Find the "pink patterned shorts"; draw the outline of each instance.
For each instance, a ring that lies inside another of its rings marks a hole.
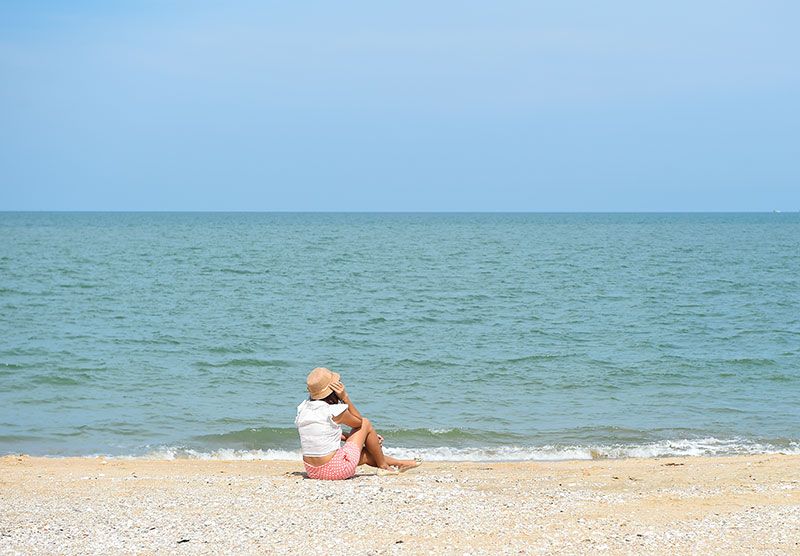
[[[309,478],[324,480],[341,480],[351,478],[354,474],[360,458],[361,448],[356,442],[345,442],[344,446],[340,447],[335,453],[331,460],[321,466],[313,466],[304,462],[305,469]]]

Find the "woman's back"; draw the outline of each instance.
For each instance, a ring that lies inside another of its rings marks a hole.
[[[340,446],[342,431],[341,425],[334,422],[332,418],[341,414],[349,407],[345,404],[336,404],[332,405],[320,400],[304,400],[298,407],[295,421],[300,437],[302,451],[304,456],[325,456],[337,450]]]

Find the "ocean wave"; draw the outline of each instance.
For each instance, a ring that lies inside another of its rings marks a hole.
[[[768,358],[753,358],[742,357],[738,358],[723,359],[722,364],[729,365],[747,367],[768,367],[777,365],[777,363],[774,359]]]
[[[30,383],[59,386],[76,386],[84,384],[92,380],[92,376],[85,372],[74,372],[69,375],[52,373],[48,374],[35,376],[30,379]]]
[[[458,448],[447,446],[412,448],[386,448],[386,454],[400,458],[421,457],[428,461],[460,461],[469,462],[502,461],[510,462],[531,461],[599,460],[606,459],[684,457],[706,456],[711,457],[742,455],[775,454],[800,455],[800,440],[762,442],[736,438],[724,439],[710,438],[666,440],[641,444],[517,446],[513,445]],[[141,455],[115,456],[124,459],[147,459],[166,460],[187,459],[210,460],[277,460],[298,461],[302,458],[299,450],[264,449],[244,450],[225,448],[205,451],[181,447],[158,447]]]
[[[381,428],[380,433],[395,443],[406,446],[430,447],[442,444],[455,445],[467,444],[472,446],[487,445],[493,442],[508,444],[521,444],[527,439],[524,435],[506,432],[492,432],[466,428],[433,427],[431,428]],[[196,436],[192,439],[206,445],[226,447],[245,448],[275,447],[282,448],[295,445],[298,441],[296,427],[250,427],[244,429]]]
[[[775,453],[800,455],[800,440],[778,444],[729,439],[703,438],[705,439],[691,439],[669,440],[640,444],[584,445],[547,445],[534,447],[516,446],[507,446],[472,448],[456,448],[444,446],[417,450],[396,448],[386,450],[391,455],[401,458],[419,456],[432,461],[546,461],[676,457],[699,456],[719,456],[765,454]]]
[[[221,273],[226,273],[242,275],[258,275],[267,272],[265,271],[260,271],[248,269],[241,268],[224,267],[216,270]]]
[[[542,353],[538,354],[529,354],[529,355],[512,358],[493,361],[492,363],[499,364],[515,364],[550,360],[569,357],[571,354],[557,353]]]
[[[384,428],[380,431],[387,439],[404,446],[428,447],[443,444],[458,445],[462,444],[479,445],[489,444],[492,440],[509,444],[516,444],[524,442],[525,436],[509,433],[501,433],[462,428],[438,427],[440,428],[424,428],[400,429]],[[274,447],[283,448],[294,445],[298,442],[297,429],[293,427],[264,427],[258,428],[251,427],[243,429],[195,436],[191,440],[214,447],[227,448],[251,448]]]
[[[202,368],[217,368],[240,367],[287,367],[292,364],[288,361],[276,359],[241,358],[237,358],[219,362],[197,361],[193,365]]]
[[[450,361],[445,361],[437,359],[422,359],[404,358],[399,360],[395,363],[400,367],[423,367],[429,369],[441,369],[457,367],[459,366],[458,364]]]
[[[263,450],[251,450],[221,449],[209,451],[202,451],[180,447],[164,447],[152,450],[142,455],[136,456],[115,456],[115,459],[140,459],[163,460],[175,460],[182,459],[240,461],[262,460],[269,461],[279,460],[283,461],[300,460],[301,456],[300,451],[278,450],[269,449]]]

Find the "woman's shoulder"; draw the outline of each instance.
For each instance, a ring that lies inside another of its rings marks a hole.
[[[316,400],[304,399],[297,407],[298,412],[305,411],[318,411],[325,408],[328,404],[320,400]]]
[[[300,403],[297,408],[297,412],[298,418],[305,418],[311,420],[326,420],[339,415],[349,408],[347,404],[334,404],[332,405],[320,400],[307,400]]]

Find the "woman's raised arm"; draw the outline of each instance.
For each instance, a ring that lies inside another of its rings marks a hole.
[[[334,422],[338,424],[342,424],[354,428],[360,428],[362,425],[362,418],[354,416],[349,410],[346,410],[338,416],[332,418]]]
[[[330,385],[331,389],[335,392],[338,398],[343,402],[348,405],[348,409],[337,418],[334,418],[334,422],[357,428],[361,426],[362,416],[350,399],[344,385],[340,380]],[[357,424],[353,424],[353,422],[357,422]]]

